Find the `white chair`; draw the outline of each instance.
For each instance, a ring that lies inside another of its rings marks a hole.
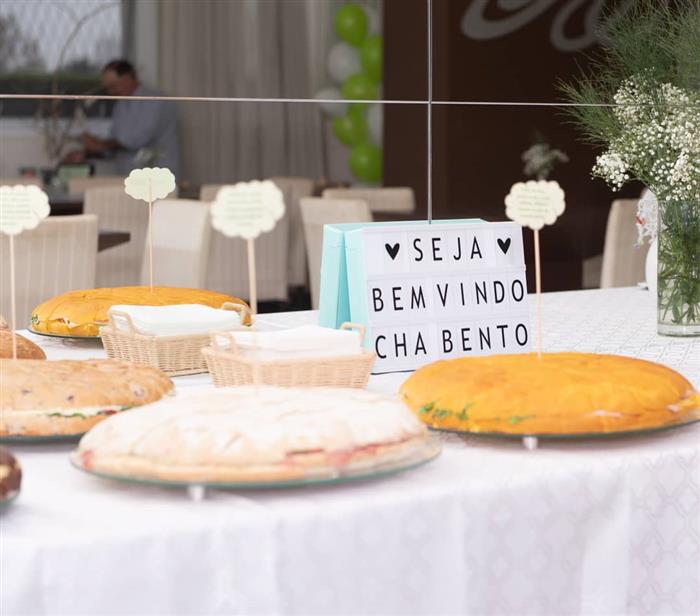
[[[124,176],[90,176],[88,177],[75,177],[68,180],[68,193],[74,195],[83,195],[88,189],[118,186],[124,189]]]
[[[35,306],[61,293],[71,290],[93,288],[95,284],[95,272],[98,238],[97,218],[93,215],[47,217],[37,228],[22,233],[15,237],[15,268],[17,328],[24,328],[29,326],[32,311]],[[3,233],[0,237],[0,313],[10,320],[10,283],[9,238]]]
[[[283,193],[289,222],[288,255],[288,278],[287,282],[290,287],[307,287],[308,282],[307,273],[307,260],[304,239],[304,232],[300,209],[300,199],[313,195],[314,181],[308,178],[298,177],[272,177],[271,179]]]
[[[0,177],[0,186],[11,186],[16,185],[29,186],[33,185],[37,186],[42,187],[43,184],[39,178],[33,177],[18,176],[16,177]]]
[[[634,286],[638,283],[645,280],[645,262],[648,249],[648,245],[636,246],[637,239],[636,220],[638,199],[620,199],[613,202],[607,221],[600,284],[601,288],[629,286]]]
[[[141,276],[144,243],[148,224],[148,205],[144,201],[133,199],[124,192],[123,186],[108,186],[88,189],[85,193],[84,202],[84,212],[97,215],[100,229],[114,231],[125,231],[130,233],[130,241],[99,253],[97,261],[96,285],[100,287],[128,286],[138,284]]]
[[[415,210],[415,200],[412,188],[396,187],[391,188],[328,188],[323,191],[322,197],[332,199],[361,199],[367,202],[372,213],[411,215]]]
[[[367,202],[363,200],[333,199],[308,197],[301,199],[300,204],[306,243],[312,303],[313,309],[317,309],[319,304],[320,284],[320,274],[322,254],[324,225],[334,223],[371,222],[372,216]]]
[[[155,203],[153,207],[152,230],[153,246],[153,279],[155,285],[191,288],[204,288],[206,280],[211,230],[208,204],[197,200],[175,199],[165,199]],[[146,237],[143,253],[141,283],[148,286],[150,278],[150,261],[148,251],[148,238]]]
[[[260,235],[255,241],[257,289],[258,301],[288,301],[288,263],[289,217],[288,212],[276,224],[272,231]],[[225,236],[216,230],[212,230],[207,271],[206,288],[239,297],[247,297],[249,292],[247,253],[247,242],[241,238],[232,238]],[[200,192],[200,199],[208,204],[215,199],[216,194],[222,185],[203,185]]]

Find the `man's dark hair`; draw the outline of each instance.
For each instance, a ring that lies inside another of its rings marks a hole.
[[[105,65],[101,72],[103,73],[110,70],[115,72],[117,75],[121,76],[126,74],[130,75],[136,79],[136,72],[134,67],[128,60],[124,59],[117,59],[111,61]]]

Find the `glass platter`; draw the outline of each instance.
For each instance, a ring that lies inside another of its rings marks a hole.
[[[597,438],[614,438],[653,434],[684,427],[700,422],[700,408],[689,411],[677,420],[660,425],[641,428],[604,432],[558,433],[517,433],[474,431],[429,427],[433,431],[459,434],[472,436],[521,440],[525,439],[558,440],[577,440]]]
[[[61,442],[76,442],[86,433],[84,432],[74,434],[47,435],[39,436],[24,436],[20,435],[4,436],[0,436],[0,444],[12,444],[16,445],[31,444],[41,444]]]
[[[279,481],[200,482],[138,478],[108,473],[98,472],[84,468],[77,459],[77,449],[70,456],[71,464],[78,470],[100,478],[135,484],[171,488],[205,488],[229,490],[260,490],[341,484],[356,481],[379,479],[419,467],[438,457],[442,448],[440,440],[436,435],[431,435],[418,447],[402,458],[370,469],[326,469],[322,472],[298,479]]]
[[[74,336],[68,335],[43,332],[36,331],[30,327],[28,331],[33,334],[46,337],[77,341],[97,341],[101,340],[101,336]]]
[[[19,489],[18,491],[13,494],[10,498],[7,498],[3,500],[0,500],[0,512],[1,512],[8,508],[18,497],[20,493]]]

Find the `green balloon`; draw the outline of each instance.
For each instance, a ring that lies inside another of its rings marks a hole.
[[[381,181],[383,173],[382,168],[382,150],[373,145],[366,143],[362,143],[352,148],[350,156],[350,167],[354,176],[360,180],[368,182],[376,183]]]
[[[342,6],[336,13],[334,21],[335,32],[341,39],[354,46],[359,46],[365,38],[368,30],[368,19],[364,10],[358,4],[350,3]]]
[[[383,62],[383,39],[381,35],[372,35],[363,42],[360,48],[360,61],[365,73],[371,78],[373,82],[378,83],[382,82]]]
[[[333,132],[340,142],[351,147],[366,142],[368,138],[368,129],[364,117],[356,114],[347,113],[349,115],[333,118],[332,122]]]
[[[347,115],[361,119],[364,123],[365,117],[365,113],[368,105],[363,103],[352,103],[348,108]]]
[[[362,73],[358,73],[350,76],[342,85],[341,91],[345,99],[366,100],[373,100],[377,98],[377,88],[370,78]]]

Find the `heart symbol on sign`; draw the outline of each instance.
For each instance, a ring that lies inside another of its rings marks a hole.
[[[399,251],[400,246],[398,242],[392,246],[389,244],[385,244],[385,247],[387,252],[393,261],[395,259]]]
[[[505,240],[497,239],[497,242],[500,248],[504,254],[508,254],[507,253],[511,244],[511,238],[509,238]]]

